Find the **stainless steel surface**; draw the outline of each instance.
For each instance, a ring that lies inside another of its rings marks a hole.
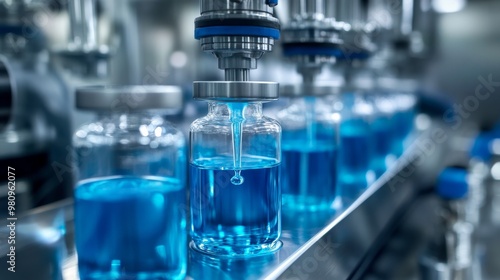
[[[233,13],[239,10],[240,11],[242,10],[254,12],[264,12],[272,14],[272,7],[266,4],[266,0],[243,0],[245,1],[237,0],[200,0],[200,8],[202,15],[206,13],[212,12],[217,14],[226,13]]]
[[[366,60],[367,56],[376,50],[376,46],[372,43],[371,34],[374,30],[368,22],[367,17],[367,5],[362,5],[361,0],[309,1],[298,1],[289,2],[289,20],[283,27],[283,46],[286,57],[297,65],[297,71],[302,77],[304,83],[314,84],[324,65],[331,65],[339,62],[350,65],[353,61]]]
[[[20,1],[4,0],[0,0],[0,23],[17,24],[21,23],[23,24],[27,24],[27,15],[33,15],[37,10],[44,9],[48,9],[50,0],[40,0]]]
[[[331,9],[337,1],[335,0],[326,0],[328,1],[320,0],[313,0],[309,1],[297,0],[291,0],[289,4],[289,12],[292,18],[311,19],[321,19],[325,17],[326,11]],[[328,4],[328,9],[327,9],[326,5]]]
[[[239,81],[225,81],[215,82],[210,81],[206,82],[194,82],[194,93],[193,98],[198,99],[220,101],[236,101],[241,102],[248,101],[246,102],[257,101],[269,101],[276,100],[279,95],[279,84],[272,82],[261,82],[249,81],[245,82]]]
[[[338,208],[338,212],[283,213],[283,232],[282,237],[283,247],[274,254],[255,258],[235,259],[222,259],[208,256],[190,250],[188,275],[192,279],[348,279],[358,268],[363,259],[369,256],[372,249],[385,234],[387,227],[391,225],[395,216],[413,196],[415,190],[419,187],[418,172],[410,174],[404,169],[411,168],[417,158],[413,155],[420,152],[416,143],[401,160],[378,181],[366,190],[353,204]],[[20,273],[12,274],[5,270],[0,270],[0,277],[15,280],[35,279],[39,280],[52,279],[77,280],[77,264],[74,243],[72,201],[65,202],[35,210],[28,215],[18,218],[16,248],[17,268]],[[0,246],[0,261],[5,261],[8,248],[4,242]],[[33,260],[32,255],[42,256]],[[7,229],[3,228],[1,232],[5,234]]]
[[[357,30],[361,30],[364,28],[367,21],[367,9],[363,5],[362,0],[337,0],[336,13],[335,17],[337,20],[349,23],[353,29]]]
[[[76,88],[76,108],[86,110],[115,112],[125,112],[138,110],[159,109],[167,109],[181,110],[183,103],[182,91],[179,87],[171,86],[93,86],[89,87]]]
[[[271,36],[263,35],[250,36],[240,35],[219,36],[215,35],[207,36],[200,38],[202,47],[202,50],[215,54],[219,61],[219,69],[255,69],[257,66],[257,60],[266,52],[270,52],[274,44],[274,40]],[[208,26],[213,27],[226,26],[226,22],[230,20],[246,21],[250,20],[270,23],[279,25],[278,19],[273,16],[273,10],[266,0],[248,0],[244,1],[232,0],[200,0],[201,14],[195,21],[196,23],[212,21]],[[248,80],[248,74],[242,75],[233,75],[226,72],[226,80]]]
[[[70,43],[70,49],[75,50],[89,51],[98,48],[97,21],[95,7],[95,0],[72,0],[68,2],[68,6],[71,30]]]
[[[109,73],[109,65],[110,51],[108,46],[99,44],[99,39],[97,25],[96,0],[70,0],[68,3],[68,9],[70,24],[70,39],[65,47],[54,50],[55,58],[65,70],[70,72],[74,75],[89,78],[101,78],[106,77]]]
[[[230,69],[257,69],[257,60],[260,59],[265,52],[271,52],[275,41],[274,38],[245,36],[215,36],[200,39],[202,51],[213,52],[218,59],[218,63],[219,69],[229,70]]]
[[[228,81],[248,81],[249,79],[249,70],[243,68],[237,69],[231,68],[233,69],[226,69],[225,72],[225,80]]]
[[[214,51],[221,50],[221,53],[214,53],[220,58],[226,57],[233,53],[248,51],[249,52],[244,55],[258,60],[262,56],[263,52],[271,52],[274,44],[274,39],[265,37],[239,36],[232,37],[222,36],[215,36],[201,39],[202,50],[207,51]],[[222,69],[241,66],[239,65],[231,65],[218,64]],[[257,53],[251,53],[254,49]],[[256,68],[256,63],[255,66],[251,68]],[[247,66],[246,68],[251,66]]]

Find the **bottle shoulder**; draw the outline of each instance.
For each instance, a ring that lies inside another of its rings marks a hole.
[[[149,145],[153,142],[152,146],[169,146],[169,145],[181,147],[186,146],[186,141],[182,132],[166,121],[161,118],[154,118],[151,121],[131,124],[114,122],[107,120],[101,120],[81,126],[75,133],[73,137],[73,142],[75,146],[88,145],[138,145]]]
[[[204,117],[195,120],[191,125],[190,130],[191,133],[202,132],[230,132],[233,124],[229,118],[218,118]],[[265,129],[269,130],[280,131],[281,129],[280,123],[275,119],[265,116],[254,118],[250,117],[243,120],[242,127],[244,131],[253,130],[258,130]]]

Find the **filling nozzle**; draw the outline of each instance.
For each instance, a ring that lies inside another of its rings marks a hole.
[[[350,62],[354,60],[366,60],[375,49],[369,37],[364,35],[367,31],[366,8],[361,0],[313,0],[309,1],[291,0],[289,6],[290,20],[283,29],[283,46],[285,55],[297,64],[298,71],[303,77],[303,82],[307,84],[313,84],[315,78],[320,72],[322,67],[327,64],[334,64],[340,62]]]

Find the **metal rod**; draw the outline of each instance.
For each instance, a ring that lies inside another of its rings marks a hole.
[[[95,8],[95,4],[94,0],[71,0],[68,4],[69,13],[71,28],[71,42],[75,48],[86,49],[88,50],[97,48],[97,40]]]
[[[322,15],[326,16],[327,8],[331,10],[334,5],[335,0],[290,0],[289,5],[289,14],[292,19],[298,16],[302,18],[314,18],[318,16],[318,15]]]
[[[248,81],[249,79],[249,74],[250,70],[248,69],[225,69],[225,80],[228,81]]]

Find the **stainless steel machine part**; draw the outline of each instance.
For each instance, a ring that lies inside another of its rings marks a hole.
[[[110,52],[108,46],[100,45],[98,41],[97,27],[96,0],[70,0],[68,3],[68,10],[70,21],[70,39],[68,45],[63,49],[55,50],[56,56],[65,69],[79,76],[94,78],[100,78],[108,76]]]
[[[278,85],[274,83],[256,82],[250,82],[250,69],[257,69],[257,61],[267,52],[272,51],[275,41],[279,36],[279,21],[273,14],[273,7],[279,2],[275,0],[200,0],[200,9],[201,15],[195,21],[195,36],[200,40],[202,50],[214,54],[218,60],[218,67],[224,71],[226,83],[214,82],[196,82],[194,86],[194,97],[198,99],[217,100],[225,101],[232,100],[236,101],[259,100],[263,101],[276,99],[278,95]]]
[[[181,108],[183,103],[182,92],[179,87],[171,86],[92,86],[86,87],[76,88],[76,107],[81,110],[98,111],[126,110],[128,111],[153,109],[172,110],[177,110]]]
[[[228,102],[233,101],[243,102],[262,101],[268,101],[277,100],[279,95],[279,87],[278,83],[270,82],[254,82],[226,81],[219,82],[194,82],[194,98],[197,99],[219,101],[224,101]]]

